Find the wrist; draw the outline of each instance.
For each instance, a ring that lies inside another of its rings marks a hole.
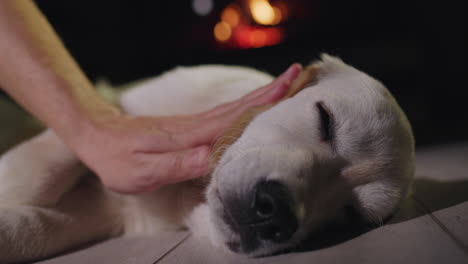
[[[74,150],[78,151],[83,147],[91,144],[95,144],[96,140],[103,139],[102,135],[105,135],[111,126],[116,123],[124,116],[118,107],[104,100],[94,89],[90,84],[88,87],[81,87],[81,89],[72,89],[80,91],[76,94],[72,94],[67,101],[68,107],[62,107],[63,112],[59,115],[61,120],[57,120],[47,123],[52,126],[64,141]]]

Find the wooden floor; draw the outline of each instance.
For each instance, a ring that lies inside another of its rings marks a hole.
[[[127,263],[139,264],[166,263],[292,263],[448,263],[468,263],[468,143],[420,148],[417,153],[417,170],[413,193],[389,222],[382,226],[371,230],[329,230],[308,242],[299,250],[270,257],[252,259],[223,252],[208,245],[199,244],[187,232],[167,233],[157,237],[118,238],[99,243],[88,248],[37,263],[47,264],[64,263],[110,263],[114,264]]]

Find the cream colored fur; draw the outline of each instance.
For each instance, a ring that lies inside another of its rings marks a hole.
[[[52,131],[48,130],[8,151],[0,159],[0,263],[13,263],[45,258],[93,241],[120,235],[152,235],[164,230],[188,228],[204,243],[209,240],[214,246],[226,248],[226,243],[238,240],[237,235],[221,219],[222,204],[217,200],[216,193],[242,192],[262,177],[279,180],[285,183],[292,191],[296,203],[294,210],[300,222],[299,229],[290,240],[278,245],[264,244],[254,251],[244,253],[254,256],[268,254],[293,246],[340,212],[345,205],[350,204],[361,214],[366,221],[379,223],[393,212],[407,192],[413,176],[414,164],[414,145],[410,126],[405,116],[386,88],[376,80],[334,58],[325,55],[316,65],[320,68],[319,80],[295,96],[284,101],[256,117],[247,127],[240,138],[223,154],[207,188],[199,182],[193,181],[164,187],[155,192],[137,196],[124,196],[105,190]],[[174,69],[158,77],[132,87],[119,96],[122,108],[133,115],[168,115],[201,112],[221,103],[235,99],[271,81],[273,77],[255,70],[239,67],[215,65]],[[315,105],[318,100],[324,102],[333,114],[336,124],[336,137],[332,145],[320,142],[317,115]]]

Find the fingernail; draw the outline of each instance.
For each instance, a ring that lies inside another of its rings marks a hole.
[[[294,63],[288,68],[284,74],[284,76],[288,79],[295,79],[299,74],[302,70],[302,65],[298,63]]]

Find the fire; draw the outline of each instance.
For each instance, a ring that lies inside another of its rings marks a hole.
[[[279,8],[273,6],[266,0],[250,0],[249,2],[249,6],[251,14],[253,18],[258,24],[267,25],[275,25],[281,22],[281,12]]]
[[[235,3],[229,5],[223,9],[220,15],[220,20],[215,26],[213,32],[215,38],[218,43],[222,43],[223,47],[250,48],[258,48],[266,46],[276,45],[284,40],[284,30],[279,24],[287,19],[286,4],[282,2],[275,2],[275,6],[271,5],[268,0],[245,0],[246,6],[241,6]]]

